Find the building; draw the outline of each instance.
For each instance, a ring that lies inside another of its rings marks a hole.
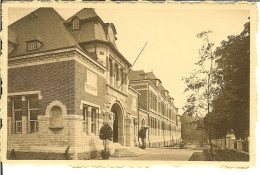
[[[141,127],[149,127],[147,135],[148,140],[147,144],[151,147],[155,147],[170,146],[177,143],[181,142],[180,128],[181,130],[180,120],[180,116],[178,113],[178,108],[175,107],[174,102],[174,98],[171,97],[168,90],[166,90],[162,84],[161,80],[156,77],[153,72],[145,72],[142,70],[138,71],[130,71],[129,75],[130,85],[140,93],[139,100],[139,122]]]
[[[118,145],[126,147],[132,147],[138,144],[139,114],[151,116],[150,111],[146,109],[139,109],[139,97],[143,95],[130,84],[127,74],[131,65],[118,50],[116,44],[116,27],[111,23],[105,23],[96,13],[94,9],[84,8],[65,21],[53,8],[40,8],[8,26],[8,137],[7,142],[8,155],[12,152],[26,153],[27,158],[34,159],[33,153],[37,152],[52,160],[50,153],[61,154],[68,153],[70,159],[86,159],[86,154],[94,150],[103,150],[103,143],[98,137],[100,129],[104,123],[108,123],[113,129],[113,145]],[[65,158],[56,156],[55,159],[63,159]],[[164,95],[166,104],[168,96]],[[155,129],[149,129],[154,133]]]

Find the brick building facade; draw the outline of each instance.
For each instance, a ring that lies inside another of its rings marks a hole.
[[[49,153],[70,153],[72,159],[84,159],[84,155],[94,149],[99,150],[103,149],[103,142],[98,138],[100,127],[107,122],[113,129],[113,142],[128,147],[138,146],[138,130],[143,126],[148,126],[151,146],[161,141],[160,136],[165,136],[167,146],[178,138],[173,136],[176,117],[162,124],[172,129],[161,131],[168,133],[160,135],[158,129],[158,138],[154,136],[157,131],[156,124],[152,125],[152,109],[149,104],[143,105],[150,91],[144,92],[134,85],[138,85],[129,81],[129,76],[125,77],[131,65],[118,50],[115,42],[116,38],[116,27],[111,23],[104,23],[94,10],[85,8],[80,11],[65,21],[53,8],[40,8],[12,24],[8,28],[8,118],[8,153],[12,150],[30,153],[36,152]],[[170,104],[168,96],[157,94]],[[157,92],[154,87],[153,91]]]
[[[156,77],[153,72],[145,72],[143,70],[139,71],[130,71],[129,75],[130,85],[134,88],[141,94],[139,97],[139,106],[141,110],[142,115],[139,116],[139,122],[142,126],[146,126],[149,128],[148,133],[148,140],[147,144],[151,147],[156,147],[169,146],[180,142],[181,140],[180,130],[181,130],[180,120],[180,116],[178,113],[178,108],[175,107],[174,102],[174,98],[170,97],[168,89],[167,91],[162,84],[161,80]]]

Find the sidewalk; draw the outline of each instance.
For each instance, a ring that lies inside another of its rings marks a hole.
[[[202,151],[195,150],[189,149],[181,149],[163,148],[148,148],[144,150],[147,152],[146,154],[135,157],[119,157],[121,158],[110,157],[111,160],[153,160],[170,161],[188,161],[194,152],[201,152],[202,154]]]

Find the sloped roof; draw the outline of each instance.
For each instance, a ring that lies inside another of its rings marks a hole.
[[[30,51],[30,53],[39,52],[41,51],[52,50],[60,48],[64,48],[76,45],[76,41],[67,29],[64,24],[64,19],[52,8],[40,8],[31,13],[36,13],[36,17],[30,18],[27,15],[9,26],[9,27],[13,32],[17,33],[17,45],[14,50],[10,53],[10,57],[28,53],[27,49],[27,45],[26,41],[34,40],[37,36],[42,39],[43,45],[38,49],[34,51]]]
[[[154,74],[153,72],[147,72],[146,74],[148,79],[158,79]]]
[[[162,91],[167,90],[161,85],[158,87],[159,91]]]
[[[145,72],[142,70],[137,71],[131,70],[130,71],[128,75],[129,80],[131,81],[136,80],[140,80],[144,79],[141,75],[140,77],[140,72],[141,74]]]
[[[108,42],[105,32],[101,24],[99,23],[95,24],[95,22],[93,21],[87,21],[89,22],[81,23],[80,26],[81,29],[79,30],[72,31],[72,28],[68,28],[68,29],[71,33],[71,34],[75,39],[78,43],[88,42],[90,41],[99,40]]]
[[[66,22],[71,22],[74,17],[76,16],[81,20],[95,17],[99,17],[98,16],[93,8],[84,8],[78,12],[66,20]]]
[[[93,8],[84,8],[78,12],[67,19],[65,23],[71,33],[78,43],[82,43],[96,40],[100,41],[104,41],[108,43],[111,43],[118,52],[116,44],[114,41],[109,40],[108,35],[108,30],[109,26],[111,27],[115,35],[117,34],[115,27],[113,23],[104,23],[100,17],[97,14]],[[77,17],[81,20],[80,25],[80,30],[73,30],[71,26],[72,20]],[[92,20],[87,20],[90,19]]]
[[[12,42],[13,44],[17,44],[17,33],[16,33],[10,29],[8,29],[8,41]]]

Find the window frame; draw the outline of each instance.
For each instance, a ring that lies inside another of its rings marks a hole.
[[[91,114],[90,118],[91,116],[90,124],[91,130],[90,128],[91,132],[91,133],[95,134],[95,131],[96,127],[95,129],[96,121],[97,112],[96,108],[92,107],[91,110]]]
[[[83,111],[83,131],[87,134],[96,134],[94,135],[98,134],[98,131],[96,130],[98,127],[98,121],[97,121],[99,118],[99,110],[100,108],[98,107],[86,104],[84,104]],[[88,109],[91,108],[91,110]],[[89,116],[90,118],[90,119],[88,118]],[[90,131],[89,129],[90,127]]]
[[[16,120],[15,112],[21,112],[23,111],[22,104],[22,99],[20,98],[16,98],[12,100],[12,116],[14,123],[13,128],[14,126],[14,133],[22,133],[22,114],[21,116],[21,120]],[[21,102],[21,108],[17,109],[15,109],[15,102],[16,100],[20,100]],[[20,128],[19,132],[18,129],[18,128]],[[19,122],[19,127],[18,125]]]
[[[83,132],[87,133],[87,123],[88,111],[88,107],[87,105],[84,109],[83,107]]]
[[[32,51],[37,49],[37,41],[31,41],[27,42],[27,51]],[[30,48],[30,45],[34,45],[32,46]]]
[[[79,30],[80,28],[80,22],[79,18],[74,18],[72,22],[72,29],[75,30]]]
[[[39,128],[38,117],[40,115],[37,115],[37,120],[31,120],[31,111],[38,111],[39,113],[39,104],[37,105],[38,107],[36,108],[30,108],[30,101],[32,98],[36,98],[38,100],[38,104],[39,103],[39,99],[36,97],[30,97],[30,99],[29,97],[27,101],[28,109],[28,119],[29,125],[28,129],[29,133],[34,133],[39,132]],[[32,132],[31,127],[31,123],[33,122],[34,124],[34,132]]]

